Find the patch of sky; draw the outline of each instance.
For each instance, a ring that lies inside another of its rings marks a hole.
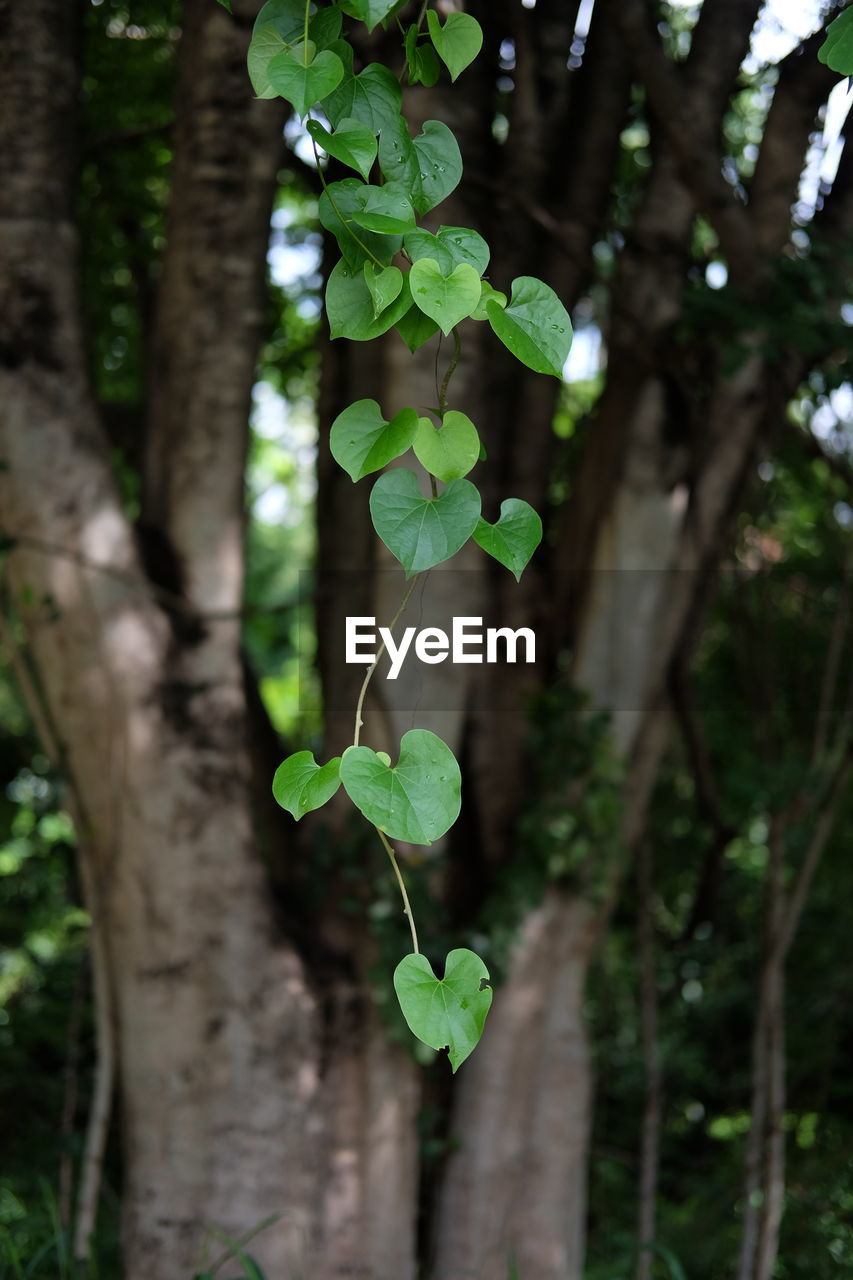
[[[269,383],[260,381],[253,390],[252,427],[259,440],[275,447],[272,451],[263,447],[255,451],[249,471],[249,486],[254,517],[265,524],[294,527],[302,522],[316,492],[317,426],[313,403],[306,397],[291,401],[278,394]],[[295,236],[291,233],[297,218],[291,209],[283,207],[273,213],[268,260],[271,279],[278,286],[299,296],[297,308],[306,319],[316,316],[322,307],[320,299],[322,240],[319,234],[312,232]],[[288,460],[286,469],[271,463],[277,453]]]

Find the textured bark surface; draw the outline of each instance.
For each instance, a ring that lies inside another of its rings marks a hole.
[[[198,1268],[208,1223],[237,1235],[278,1214],[252,1248],[271,1278],[415,1280],[420,1228],[435,1280],[505,1280],[514,1264],[523,1280],[579,1280],[583,1269],[592,1073],[583,1012],[585,978],[623,870],[615,856],[599,897],[555,884],[523,922],[481,1046],[452,1083],[435,1087],[448,1120],[448,1158],[426,1220],[418,1220],[418,1117],[425,1077],[402,1049],[390,1045],[368,982],[377,951],[368,923],[344,913],[335,872],[316,918],[294,923],[275,913],[253,821],[250,721],[239,651],[246,425],[262,313],[264,256],[284,118],[281,106],[253,100],[245,74],[245,48],[257,2],[236,0],[234,20],[213,0],[186,0],[167,246],[154,314],[142,459],[142,526],[128,518],[86,379],[73,216],[74,120],[79,81],[73,8],[62,0],[0,1],[0,28],[9,54],[0,71],[0,507],[4,534],[15,540],[4,582],[36,674],[34,711],[72,792],[117,1056],[126,1165],[126,1280],[176,1280]],[[779,368],[750,331],[738,369],[723,368],[711,333],[677,338],[697,214],[714,226],[745,299],[757,303],[790,233],[790,209],[814,117],[832,79],[807,50],[783,63],[748,203],[739,203],[721,177],[719,132],[758,3],[706,3],[685,63],[667,61],[642,4],[597,0],[580,67],[567,76],[580,6],[540,0],[535,7],[471,0],[486,30],[485,54],[452,91],[412,96],[419,117],[447,119],[461,140],[468,186],[439,211],[442,222],[478,225],[492,245],[496,287],[523,273],[543,276],[571,308],[593,280],[592,248],[612,221],[610,184],[635,85],[642,85],[653,141],[651,172],[638,189],[613,271],[606,386],[580,438],[569,498],[556,508],[550,488],[557,446],[551,425],[559,385],[521,370],[483,326],[467,338],[451,401],[477,421],[488,450],[481,481],[488,520],[511,493],[544,511],[548,535],[520,588],[473,550],[429,582],[447,616],[482,614],[487,625],[534,626],[541,644],[539,670],[442,668],[426,696],[403,679],[396,708],[373,686],[366,741],[389,749],[416,717],[458,748],[468,768],[461,826],[413,872],[440,884],[451,920],[467,930],[501,870],[525,854],[515,822],[529,795],[527,698],[572,660],[572,680],[612,717],[614,742],[626,765],[624,843],[637,844],[666,737],[670,673],[685,662],[740,498],[767,433],[803,371],[798,358]],[[331,463],[327,428],[344,404],[369,395],[387,411],[434,402],[433,344],[412,361],[396,337],[364,347],[326,342],[320,407],[318,624],[329,750],[350,742],[360,672],[336,664],[330,643],[348,614],[393,614],[399,585],[371,531],[364,492]],[[492,135],[499,47],[510,39],[516,51],[507,147]],[[782,1166],[776,1142],[771,1210],[748,1244],[766,1274],[775,1254]],[[828,234],[849,235],[853,168],[847,160],[822,218]],[[285,853],[283,883],[314,847],[308,823]],[[779,1117],[785,1095],[778,1077],[765,1112]],[[348,841],[339,805],[332,806],[332,840]],[[779,1013],[782,970],[766,1000]]]
[[[468,214],[491,242],[498,288],[522,271],[540,274],[572,305],[588,282],[590,250],[602,222],[617,140],[626,118],[629,66],[648,94],[655,160],[616,261],[606,383],[580,457],[569,503],[551,517],[551,548],[535,559],[518,591],[488,572],[451,591],[447,609],[535,627],[552,663],[566,645],[573,647],[573,678],[612,719],[615,743],[627,762],[624,837],[631,848],[639,837],[667,735],[670,674],[688,655],[735,511],[768,430],[800,373],[768,364],[748,338],[746,358],[732,374],[720,368],[709,337],[678,346],[673,338],[683,312],[686,271],[697,214],[708,217],[721,239],[733,277],[756,299],[790,231],[789,211],[814,118],[831,82],[806,51],[786,61],[768,124],[768,158],[759,162],[750,207],[740,204],[720,176],[720,127],[759,6],[736,1],[704,7],[685,65],[668,62],[641,5],[596,4],[580,70],[567,79],[563,71],[575,28],[576,8],[539,2],[534,11],[471,5],[486,27],[486,50],[511,37],[515,52],[509,146],[496,149],[477,122],[482,83],[460,80],[449,116],[443,99],[420,112],[448,119],[460,138],[473,201]],[[506,985],[497,992],[483,1044],[454,1081],[450,1154],[432,1221],[433,1276],[503,1280],[513,1260],[525,1280],[574,1280],[582,1274],[588,1118],[592,1084],[583,1031],[583,981],[600,929],[618,890],[617,862],[603,904],[556,891],[524,927]],[[451,900],[461,913],[480,899],[490,869],[513,859],[515,815],[525,796],[524,707],[532,683],[506,670],[459,686],[450,733],[462,743],[471,770],[460,834],[450,837]],[[467,339],[468,362],[459,404],[478,423],[489,453],[480,481],[486,512],[511,491],[547,511],[555,388],[511,365],[486,333]],[[377,399],[393,387],[394,404],[418,401],[418,390],[398,398],[400,354],[372,374]],[[336,383],[337,408],[351,398],[346,384]],[[410,387],[429,376],[416,359]],[[335,540],[327,539],[323,552],[334,564]]]
[[[512,959],[510,978],[498,993],[482,1039],[477,1070],[460,1075],[455,1099],[453,1132],[456,1146],[448,1160],[438,1208],[433,1275],[451,1280],[504,1280],[514,1263],[520,1276],[580,1276],[584,1258],[587,1148],[592,1102],[590,1058],[582,1009],[584,983],[596,936],[594,912],[578,898],[562,899],[555,891],[525,922]]]
[[[187,447],[177,478],[195,493],[193,535],[215,528],[222,533],[199,546],[170,527],[193,587],[177,622],[158,606],[111,471],[109,445],[90,401],[79,316],[70,176],[77,77],[73,8],[57,0],[2,7],[8,54],[3,76],[2,169],[14,177],[0,196],[0,271],[4,298],[0,371],[0,498],[5,532],[19,543],[9,559],[6,586],[25,631],[56,759],[68,779],[80,830],[90,908],[102,940],[119,1057],[126,1180],[125,1238],[128,1279],[189,1275],[200,1263],[209,1224],[239,1235],[272,1213],[281,1216],[258,1240],[256,1254],[272,1274],[289,1274],[306,1256],[315,1192],[306,1123],[317,1087],[317,1018],[299,958],[278,934],[252,828],[246,716],[236,620],[182,629],[187,615],[239,606],[242,447],[252,365],[277,141],[269,118],[261,124],[265,145],[239,183],[246,216],[232,223],[232,275],[244,291],[243,310],[229,316],[230,391],[210,401],[201,395],[207,371],[192,349],[172,349],[170,378],[181,387],[183,407],[203,399],[203,422],[189,414],[170,426],[177,454]],[[191,58],[207,57],[208,76],[219,80],[223,60],[236,78],[246,42],[217,6],[198,5]],[[164,329],[181,324],[192,334],[222,280],[212,244],[189,289],[163,284]],[[233,130],[233,99],[222,103],[223,120],[206,120],[230,183],[241,173],[244,140]],[[191,237],[198,212],[190,198],[172,217],[175,238]],[[221,441],[231,441],[228,468],[212,465]]]

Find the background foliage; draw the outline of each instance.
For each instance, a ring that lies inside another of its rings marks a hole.
[[[715,587],[715,601],[688,682],[718,791],[719,814],[708,815],[684,741],[676,735],[656,794],[647,839],[654,861],[653,915],[665,1100],[656,1275],[708,1280],[725,1273],[737,1245],[743,1137],[748,1126],[750,1037],[758,962],[768,817],[803,773],[811,751],[821,679],[833,623],[846,598],[839,566],[850,565],[851,432],[828,411],[850,375],[851,328],[835,292],[851,263],[826,257],[817,238],[781,266],[759,316],[781,359],[794,347],[818,366],[789,411],[795,431],[780,435],[740,514],[737,550]],[[62,1242],[70,1167],[81,1148],[93,1053],[84,913],[75,876],[71,825],[27,719],[12,670],[3,668],[0,682],[0,1277],[69,1275]],[[80,196],[91,365],[99,397],[113,419],[131,509],[134,492],[134,427],[141,405],[150,291],[163,249],[178,5],[103,0],[88,10]],[[290,258],[289,285],[271,283],[247,493],[249,565],[244,638],[273,721],[285,735],[318,733],[322,713],[317,685],[297,679],[315,649],[306,591],[295,565],[310,571],[319,280],[317,194],[311,171],[291,155],[283,174],[270,252]],[[853,1275],[853,938],[847,917],[853,882],[849,853],[853,803],[848,797],[814,888],[791,961],[789,979],[788,1196],[778,1277]],[[487,893],[480,924],[485,956],[498,967],[523,903],[534,900],[544,882],[591,875],[600,857],[617,857],[618,767],[608,758],[605,729],[560,687],[529,711],[533,746],[547,745],[572,775],[577,803],[568,808],[543,768],[517,833],[527,857]],[[590,1207],[589,1280],[617,1280],[633,1271],[638,1131],[644,1096],[637,954],[637,894],[627,892],[599,960],[589,998],[598,1080]],[[742,338],[755,326],[754,304],[709,283],[706,267],[717,257],[712,235],[698,227],[681,343],[699,343],[734,369],[743,357]],[[597,273],[586,302],[588,322],[599,317],[613,253],[636,200],[649,159],[642,101],[623,136],[609,229],[596,250]],[[596,371],[566,386],[555,420],[554,502],[571,489],[574,452],[602,383]],[[733,174],[745,179],[761,127],[767,69],[748,74],[726,128]],[[104,1189],[98,1275],[116,1275],[117,1150]],[[828,459],[807,448],[808,428],[821,412],[827,421]],[[426,1109],[422,1125],[427,1160],[440,1154],[442,1138]],[[683,8],[672,10],[666,36],[675,50],[690,25]],[[388,943],[388,900],[380,892],[373,905],[379,942]],[[452,922],[436,918],[436,930],[453,937]],[[853,672],[848,635],[841,669]],[[838,703],[851,695],[842,679]]]

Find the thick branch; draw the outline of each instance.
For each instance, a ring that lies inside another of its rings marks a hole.
[[[767,120],[751,189],[749,202],[752,225],[760,250],[777,253],[787,238],[790,226],[790,212],[819,108],[825,101],[838,76],[817,60],[816,53],[825,35],[821,31],[802,44],[780,63],[779,79]]]
[[[275,178],[280,159],[285,106],[254,99],[244,70],[248,32],[210,0],[186,0],[180,61],[173,187],[166,252],[155,321],[143,517],[170,545],[177,559],[181,587],[195,609],[234,609],[242,592],[243,477],[252,381],[263,316],[265,255]],[[247,13],[260,7],[247,1],[242,7]]]
[[[614,19],[622,0],[599,0],[594,9],[582,67],[574,73],[572,91],[565,104],[563,117],[552,115],[545,129],[553,148],[542,199],[547,208],[560,212],[560,244],[568,252],[569,262],[558,273],[560,292],[568,308],[573,307],[589,278],[592,245],[599,236],[611,193],[611,184],[630,99],[631,87],[626,54]],[[569,165],[562,159],[566,155],[573,157]]]
[[[720,85],[716,80],[709,86],[701,78],[682,83],[648,26],[643,7],[638,1],[630,0],[621,7],[618,20],[636,73],[644,88],[654,121],[676,158],[681,176],[700,208],[705,212],[717,233],[723,252],[736,274],[747,279],[753,274],[756,264],[753,232],[745,210],[722,175],[718,141],[721,125],[721,117],[707,114],[713,105],[720,111],[726,100],[720,101]],[[711,127],[704,130],[706,140],[697,143],[695,128],[687,128],[687,121],[710,119]],[[691,74],[695,66],[692,61],[688,65]]]
[[[736,83],[739,69],[749,49],[750,37],[765,0],[715,0],[710,4],[703,4],[693,34],[690,52],[686,62],[686,70],[696,98],[696,105],[702,107],[702,113],[719,135],[723,116]]]

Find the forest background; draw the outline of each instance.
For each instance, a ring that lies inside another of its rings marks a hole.
[[[348,740],[358,681],[328,649],[346,614],[389,616],[397,589],[369,525],[364,492],[330,465],[328,426],[346,403],[370,395],[388,409],[433,399],[433,342],[413,358],[395,336],[366,346],[329,341],[320,305],[329,258],[318,219],[318,173],[284,104],[254,101],[244,63],[258,4],[81,2],[0,0],[0,167],[0,545],[3,663],[0,698],[0,1276],[179,1277],[209,1268],[241,1237],[269,1280],[359,1274],[378,1280],[580,1280],[853,1275],[853,1001],[850,607],[853,451],[851,372],[853,157],[843,135],[848,89],[816,56],[837,6],[707,0],[704,6],[619,0],[470,2],[486,33],[482,56],[457,82],[405,90],[411,120],[444,119],[457,133],[467,172],[440,218],[479,227],[492,244],[495,287],[524,272],[546,279],[570,309],[577,334],[562,385],[526,374],[487,333],[470,336],[455,386],[488,446],[483,489],[494,509],[510,489],[542,510],[546,536],[521,585],[465,556],[438,584],[447,615],[480,613],[493,625],[533,625],[540,642],[537,668],[434,669],[436,682],[368,708],[375,747],[414,721],[439,731],[463,758],[463,816],[441,849],[406,859],[407,877],[437,951],[477,943],[495,976],[496,996],[482,1044],[458,1074],[413,1043],[394,1008],[389,977],[408,940],[389,871],[342,806],[298,828],[270,802],[269,779],[288,749],[339,750]],[[359,57],[399,60],[398,38],[377,29]],[[219,1276],[254,1265],[232,1254]]]

